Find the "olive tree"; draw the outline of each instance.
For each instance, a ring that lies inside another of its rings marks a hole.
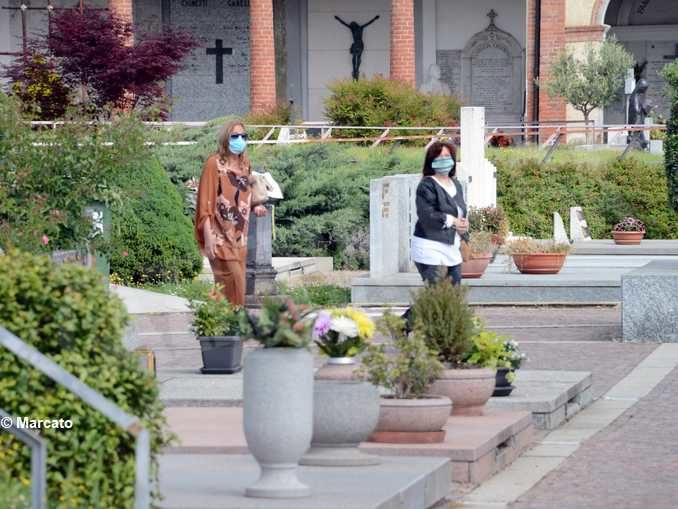
[[[597,108],[603,108],[613,102],[617,97],[620,89],[623,85],[626,72],[633,64],[634,60],[631,54],[620,44],[613,40],[607,40],[597,45],[589,45],[584,54],[580,57],[566,51],[560,54],[550,69],[548,79],[541,84],[550,97],[561,97],[575,109],[582,113],[587,124],[589,120],[590,113]]]

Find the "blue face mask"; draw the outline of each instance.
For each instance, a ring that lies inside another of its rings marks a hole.
[[[235,138],[231,138],[229,141],[229,149],[232,153],[237,155],[241,154],[245,150],[247,143],[245,139],[241,136]]]
[[[451,171],[454,166],[454,160],[449,156],[445,157],[439,157],[433,160],[431,166],[435,173],[440,174],[447,174]]]

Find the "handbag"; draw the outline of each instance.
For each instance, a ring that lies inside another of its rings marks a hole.
[[[267,202],[269,198],[268,193],[268,189],[265,181],[262,176],[256,173],[252,173],[250,178],[251,186],[251,202],[254,206],[263,204]]]

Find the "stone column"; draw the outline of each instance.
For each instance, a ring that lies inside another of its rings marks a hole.
[[[250,0],[250,111],[254,113],[262,113],[270,111],[276,107],[276,64],[274,39],[273,6],[272,0]]]
[[[250,218],[248,236],[247,270],[246,279],[246,291],[248,303],[255,303],[260,297],[274,293],[276,272],[272,265],[272,205],[265,205],[268,212],[267,216],[258,217],[251,213]]]
[[[390,79],[403,82],[413,87],[416,86],[415,52],[414,15],[414,5],[413,0],[391,0],[391,23],[390,46]]]

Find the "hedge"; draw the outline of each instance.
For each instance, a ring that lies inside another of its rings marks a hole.
[[[96,272],[74,265],[53,265],[47,257],[12,251],[0,257],[0,326],[4,327],[129,413],[138,416],[151,434],[152,478],[157,480],[157,456],[169,443],[156,380],[141,369],[137,358],[124,347],[122,338],[127,318],[122,302],[106,290]],[[8,350],[0,348],[0,407],[13,416],[35,419],[69,419],[73,424],[70,429],[43,428],[39,433],[48,441],[47,472],[47,494],[50,509],[69,509],[85,507],[133,508],[135,474],[135,453],[133,437],[70,392],[19,359]],[[8,433],[0,433],[0,479],[12,478],[24,483],[30,479],[30,450]]]

